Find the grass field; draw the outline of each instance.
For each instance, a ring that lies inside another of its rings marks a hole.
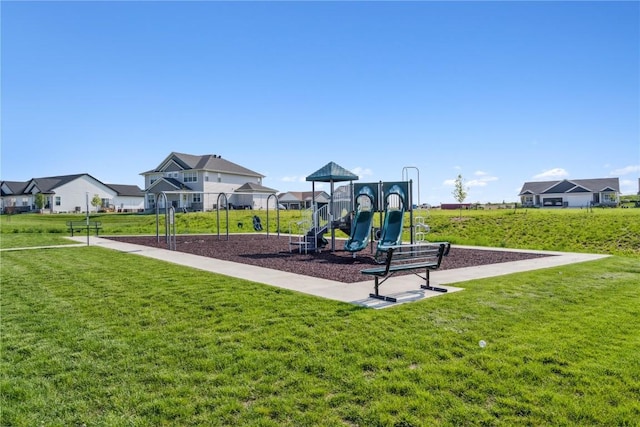
[[[532,230],[525,235],[533,247],[553,242],[570,250],[585,251],[598,237],[571,231],[598,217],[588,226],[618,243],[604,242],[600,254],[615,246],[615,255],[602,260],[457,284],[465,291],[382,310],[372,310],[96,247],[77,247],[1,252],[1,363],[0,426],[141,426],[208,425],[291,426],[570,425],[637,425],[640,418],[640,333],[640,255],[634,237],[621,238],[635,232],[640,212],[629,209],[584,213],[516,213],[462,212],[463,220],[454,219],[459,213],[430,213],[433,235],[448,235],[462,243],[483,236],[489,241],[502,237],[506,246],[513,244],[505,223],[513,216],[539,217],[547,236],[534,239]],[[52,237],[59,238],[67,231],[51,232],[56,216],[16,216],[2,223],[1,247],[11,247],[10,236],[17,235],[38,245]],[[121,227],[124,234],[155,232],[155,217],[137,216],[126,217],[102,218],[105,227]],[[199,230],[198,221],[190,218],[190,230]]]
[[[414,224],[418,217],[424,217],[431,228],[429,238],[435,241],[444,240],[457,244],[499,247],[601,253],[621,255],[640,255],[640,209],[571,209],[555,210],[533,209],[478,211],[414,211]],[[176,233],[182,234],[227,232],[227,222],[229,232],[252,232],[252,215],[258,215],[266,231],[287,233],[302,233],[295,223],[301,219],[300,211],[279,211],[279,222],[275,211],[270,211],[268,225],[265,211],[238,210],[229,212],[228,221],[225,213],[177,213],[175,221]],[[44,237],[33,237],[39,234],[69,236],[66,221],[83,219],[83,215],[28,215],[0,216],[0,238],[11,244],[9,236],[17,234],[29,236],[41,242]],[[156,215],[122,214],[95,214],[89,219],[102,222],[103,234],[119,235],[156,234]],[[409,228],[410,216],[406,213],[404,240],[410,240]],[[159,232],[164,235],[164,216],[159,217]],[[380,217],[375,215],[375,225],[380,226]]]

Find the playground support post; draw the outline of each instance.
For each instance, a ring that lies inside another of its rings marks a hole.
[[[156,204],[155,208],[156,214],[156,233],[157,243],[161,242],[160,241],[159,236],[159,207],[160,205],[158,196],[163,196],[166,214],[165,212],[165,227],[166,225],[166,215],[168,215],[168,200],[167,196],[165,192],[155,193],[155,199]],[[169,233],[168,228],[165,228],[165,233],[166,241],[168,244],[169,238]]]
[[[267,233],[267,239],[269,236],[269,201],[271,197],[275,197],[275,203],[277,219],[277,234],[278,238],[280,236],[279,217],[279,211],[277,195],[275,193],[271,194],[267,197],[266,219]]]
[[[220,200],[221,196],[224,196],[224,200],[226,209],[226,240],[229,240],[229,208],[228,199],[225,193],[223,192],[219,193],[217,199],[216,204],[217,208],[216,211],[217,225],[217,229],[218,241],[220,238],[220,228],[219,223],[220,225],[219,212]]]
[[[168,226],[170,227],[170,231],[168,227],[168,246],[169,250],[176,250],[177,248],[176,236],[175,215],[175,208],[172,206],[168,208]]]
[[[89,234],[90,236],[89,227],[89,221],[90,223],[89,216],[89,194],[90,193],[86,192],[86,214],[87,242],[87,246],[89,246],[89,241],[90,239]]]
[[[414,166],[407,166],[403,168],[402,175],[402,180],[404,181],[408,181],[408,170],[411,169],[415,169],[417,173],[417,189],[418,193],[417,202],[418,206],[420,206],[420,172],[418,168]]]

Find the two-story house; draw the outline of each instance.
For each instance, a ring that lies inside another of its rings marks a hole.
[[[154,169],[141,173],[145,181],[145,209],[151,210],[164,205],[164,196],[170,205],[177,209],[193,211],[207,211],[226,206],[236,209],[263,209],[276,207],[277,197],[268,197],[278,191],[262,185],[263,175],[225,159],[216,154],[204,155],[194,155],[172,152]]]

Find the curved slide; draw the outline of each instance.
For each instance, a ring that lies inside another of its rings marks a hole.
[[[352,227],[349,240],[345,243],[344,250],[351,252],[357,252],[363,250],[368,244],[371,231],[372,222],[374,214],[373,210],[359,210],[356,214]]]
[[[378,243],[378,250],[386,250],[387,247],[401,244],[401,239],[403,227],[404,209],[396,209],[392,210],[388,210],[385,215],[384,223],[382,231],[382,234]]]
[[[373,204],[375,199],[373,190],[365,185],[359,192],[356,198],[358,203],[355,217],[353,221],[349,238],[345,243],[344,249],[349,252],[353,252],[355,258],[355,252],[365,249],[369,241],[375,209]]]
[[[386,211],[381,236],[377,246],[377,251],[386,251],[389,246],[398,245],[402,243],[402,236],[406,197],[403,190],[398,186],[394,185],[390,189],[385,198]]]

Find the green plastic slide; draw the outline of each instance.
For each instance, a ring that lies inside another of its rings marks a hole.
[[[357,252],[363,250],[368,244],[371,231],[372,222],[374,214],[373,210],[360,210],[356,213],[349,240],[345,243],[344,250],[351,252]]]
[[[397,209],[395,210],[388,210],[385,215],[382,233],[378,245],[378,250],[386,250],[387,247],[401,244],[404,215],[404,209]]]

